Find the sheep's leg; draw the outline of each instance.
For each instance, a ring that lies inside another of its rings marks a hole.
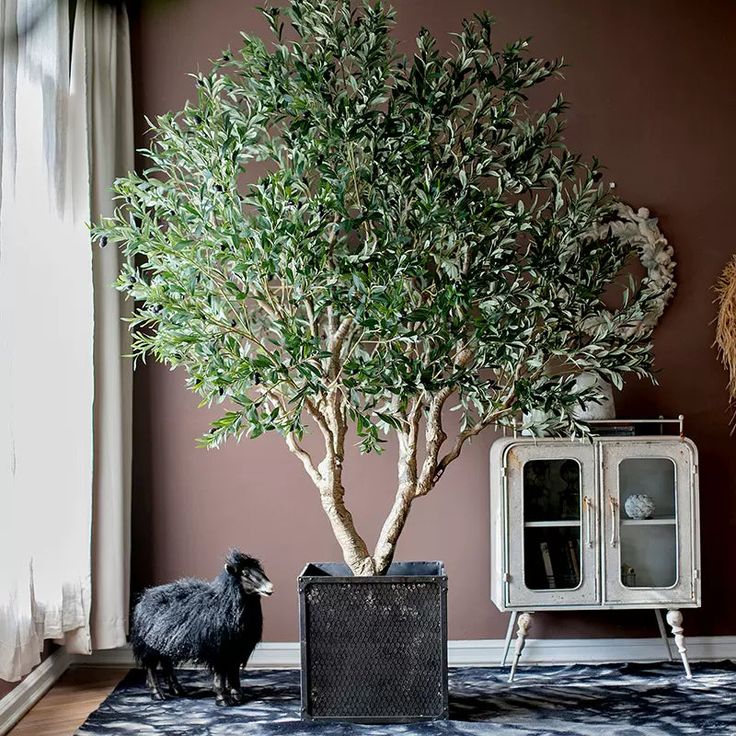
[[[177,696],[182,696],[186,693],[176,676],[173,664],[170,659],[162,659],[161,664],[162,671],[168,686],[171,693]]]
[[[226,675],[219,671],[215,671],[214,676],[214,682],[215,700],[217,705],[226,706],[230,706],[234,704],[227,686],[227,679]]]
[[[236,663],[230,667],[227,673],[227,683],[230,695],[235,704],[243,703],[243,695],[240,680],[240,669],[239,664]]]
[[[147,666],[145,667],[146,675],[146,682],[150,690],[152,699],[157,700],[163,700],[167,699],[167,695],[162,690],[156,674],[155,666]]]

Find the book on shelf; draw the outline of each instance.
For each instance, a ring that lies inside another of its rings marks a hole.
[[[577,586],[581,579],[580,571],[579,556],[579,545],[576,539],[569,539],[567,544],[570,564],[573,580]]]
[[[540,549],[541,553],[548,585],[549,588],[555,588],[557,587],[553,570],[548,542],[540,542]]]
[[[559,553],[556,557],[557,567],[555,578],[557,583],[557,587],[569,589],[575,588],[579,585],[580,579],[579,548],[577,540],[573,539],[561,539],[559,545]]]

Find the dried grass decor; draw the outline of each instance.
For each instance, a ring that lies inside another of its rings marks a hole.
[[[716,344],[721,360],[729,374],[728,388],[731,399],[736,403],[736,254],[726,267],[715,286],[719,308],[716,323]]]

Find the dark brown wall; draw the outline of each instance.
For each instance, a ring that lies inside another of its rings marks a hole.
[[[3,680],[0,680],[0,699],[1,699],[10,692],[16,687],[18,683],[9,683]]]
[[[395,0],[401,40],[410,41],[423,23],[445,41],[467,15],[487,9],[497,17],[500,41],[532,34],[534,52],[544,56],[563,55],[569,64],[563,89],[572,106],[567,137],[572,148],[602,158],[625,201],[653,209],[677,253],[679,290],[655,335],[660,386],[633,382],[618,399],[619,416],[687,415],[687,432],[701,448],[704,607],[685,618],[690,635],[736,634],[731,614],[736,598],[729,562],[736,558],[736,441],[728,435],[725,377],[712,350],[714,306],[711,286],[736,246],[732,224],[732,173],[736,168],[733,143],[736,91],[732,78],[736,62],[736,4],[728,0],[691,3],[656,0],[623,3],[618,0]],[[136,375],[134,586],[156,583],[185,574],[212,576],[228,546],[239,545],[262,558],[278,592],[265,604],[267,640],[296,640],[296,577],[305,560],[339,560],[339,552],[302,468],[274,435],[209,452],[195,449],[194,438],[205,430],[210,416],[184,388],[183,375],[149,363]],[[400,559],[444,559],[450,574],[450,638],[495,638],[503,636],[506,620],[489,601],[488,449],[493,438],[489,433],[473,444],[429,498],[418,501],[398,549]],[[144,4],[135,25],[137,119],[181,107],[193,87],[186,73],[202,68],[228,44],[237,45],[239,29],[261,34],[265,28],[251,3],[240,0],[191,0],[165,4]],[[395,452],[390,449],[383,457],[361,458],[354,452],[346,464],[348,499],[367,538],[374,539],[393,493]],[[547,614],[534,625],[536,636],[597,636],[656,635],[653,615],[634,613]]]

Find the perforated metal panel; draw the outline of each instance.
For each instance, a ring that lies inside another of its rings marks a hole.
[[[387,577],[353,578],[345,566],[323,564],[307,566],[299,582],[302,629],[302,710],[304,718],[372,722],[397,722],[447,718],[446,577],[441,563],[398,563],[391,568]]]

